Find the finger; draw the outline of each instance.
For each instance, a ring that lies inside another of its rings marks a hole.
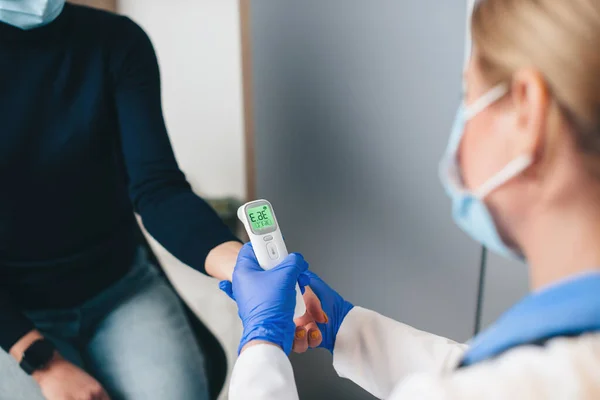
[[[306,286],[306,290],[303,296],[307,312],[316,322],[321,323],[328,323],[328,317],[324,311],[323,311],[321,302],[317,295],[313,291],[311,286]]]
[[[304,273],[310,278],[311,282],[311,284],[321,287],[322,286],[327,286],[327,284],[316,274],[312,271],[308,270]]]
[[[308,263],[301,254],[297,253],[292,253],[293,258],[294,257],[295,261],[294,265],[295,265],[298,271],[299,275],[307,271],[309,266]]]
[[[254,252],[252,244],[249,242],[244,245],[240,251],[238,255],[237,261],[233,271],[232,277],[232,281],[241,275],[244,275],[249,273],[262,272],[264,271],[260,265],[258,261]]]
[[[306,271],[305,274],[309,277],[311,281],[309,285],[314,293],[320,298],[324,296],[329,292],[333,291],[321,278],[311,271]]]
[[[296,268],[296,272],[298,276],[308,270],[308,264],[302,255],[298,253],[291,253],[279,264],[272,270],[276,270],[293,267]]]
[[[100,397],[99,396],[99,400],[111,400],[108,394],[103,390]]]
[[[301,326],[301,327],[296,328],[294,340],[292,350],[297,353],[303,353],[307,351],[308,347],[308,341],[307,332],[305,328]]]
[[[224,280],[219,283],[219,288],[228,295],[231,299],[235,301],[233,294],[232,287],[232,283],[228,281]]]
[[[110,400],[109,396],[108,395],[104,390],[103,388],[95,388],[93,389],[92,390],[91,399],[94,400]]]
[[[313,317],[310,313],[306,312],[305,313],[305,314],[298,318],[294,319],[294,322],[297,327],[302,327],[312,322],[315,322]]]
[[[319,346],[321,344],[322,340],[322,336],[321,332],[317,326],[314,322],[312,322],[305,326],[305,328],[308,332],[307,336],[308,340],[308,346],[311,348],[315,348]]]
[[[238,255],[238,265],[240,260],[245,260],[250,262],[244,264],[248,267],[255,268],[255,266],[261,269],[257,259],[251,242],[248,242],[243,246]]]
[[[298,279],[298,283],[301,289],[304,289],[304,287],[310,284],[310,277],[305,273],[301,273]],[[304,290],[301,292],[304,293]]]
[[[310,278],[304,273],[302,273],[298,278],[298,286],[300,289],[302,295],[305,293],[306,287],[310,282]]]

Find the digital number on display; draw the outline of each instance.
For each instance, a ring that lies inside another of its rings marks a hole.
[[[251,208],[247,211],[249,219],[252,225],[253,229],[259,230],[271,227],[274,225],[274,220],[270,208],[266,205]]]

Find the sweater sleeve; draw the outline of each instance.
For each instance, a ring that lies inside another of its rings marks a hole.
[[[0,346],[5,352],[9,352],[10,348],[22,337],[30,331],[34,329],[33,323],[26,318],[12,302],[9,296],[4,290],[0,289]]]
[[[111,60],[112,75],[114,80],[116,109],[120,131],[121,146],[129,179],[130,196],[136,210],[141,216],[145,227],[153,237],[182,262],[204,273],[206,256],[215,247],[225,242],[237,240],[208,204],[195,194],[177,164],[169,139],[162,112],[160,74],[156,55],[150,40],[144,31],[136,24],[123,16],[123,28],[113,42],[116,49]]]

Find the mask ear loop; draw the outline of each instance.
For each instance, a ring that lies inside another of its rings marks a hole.
[[[478,99],[473,103],[465,108],[465,121],[471,120],[475,116],[508,93],[508,87],[504,84],[499,84],[487,92]]]
[[[519,174],[532,164],[533,160],[530,155],[522,155],[509,163],[500,171],[486,182],[473,193],[475,197],[481,200],[485,198],[491,192]],[[499,84],[487,92],[472,104],[465,109],[465,120],[467,121],[473,118],[481,112],[504,96],[508,91],[507,84]]]
[[[474,191],[474,196],[480,200],[482,200],[490,194],[494,190],[520,174],[532,164],[533,160],[532,156],[528,155],[523,155],[518,157],[505,166],[504,168],[481,186],[481,187]]]

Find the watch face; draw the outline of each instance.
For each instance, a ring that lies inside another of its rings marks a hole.
[[[52,358],[54,354],[55,348],[53,344],[47,340],[41,339],[32,344],[24,353],[21,363],[21,367],[27,372],[31,374],[34,371],[43,368]]]

